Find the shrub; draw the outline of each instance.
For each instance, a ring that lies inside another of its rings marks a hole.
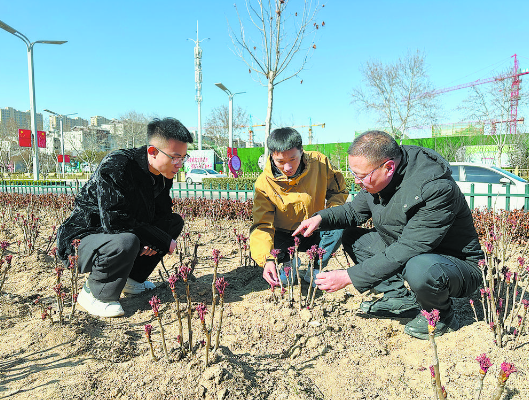
[[[254,189],[255,178],[203,178],[203,188],[210,189],[227,189],[228,184],[230,189],[237,189],[241,190],[245,189],[252,190]]]

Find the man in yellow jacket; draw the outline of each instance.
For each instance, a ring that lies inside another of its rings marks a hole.
[[[278,249],[282,252],[277,256],[278,263],[284,263],[290,260],[288,248],[294,245],[293,232],[303,220],[308,218],[321,209],[344,204],[349,194],[342,173],[333,168],[325,155],[314,151],[303,151],[301,135],[294,129],[286,127],[274,130],[269,136],[267,144],[270,155],[263,172],[256,181],[253,210],[253,222],[250,232],[250,248],[252,257],[258,265],[264,267],[263,277],[270,285],[277,286],[279,282],[276,269],[275,260],[271,254],[271,249]],[[305,251],[313,245],[317,245],[326,251],[322,258],[324,268],[332,254],[341,244],[342,229],[321,232],[316,232],[309,237],[300,236],[299,251]]]

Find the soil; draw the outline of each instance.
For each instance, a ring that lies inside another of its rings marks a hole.
[[[196,311],[192,318],[193,339],[191,352],[184,353],[178,342],[178,323],[175,300],[165,278],[164,268],[160,265],[150,278],[157,288],[140,295],[121,297],[126,316],[118,318],[96,318],[78,309],[70,319],[70,272],[66,271],[62,279],[68,292],[64,322],[60,325],[53,288],[55,284],[54,259],[38,250],[29,255],[22,248],[18,254],[16,242],[22,235],[20,230],[2,228],[0,239],[12,243],[9,249],[14,253],[13,264],[0,295],[0,398],[7,399],[434,399],[429,367],[432,363],[432,350],[429,342],[412,338],[402,331],[409,319],[382,319],[362,314],[358,309],[359,303],[373,295],[360,295],[352,286],[332,294],[317,292],[313,308],[299,310],[297,300],[292,307],[276,288],[276,299],[261,276],[262,269],[250,263],[242,262],[233,229],[248,234],[249,222],[226,221],[214,225],[204,220],[195,220],[186,227],[193,244],[200,233],[198,262],[190,288],[193,307],[203,301],[211,311],[211,286],[213,274],[212,249],[219,249],[222,255],[217,274],[228,282],[219,347],[209,352],[209,366],[205,366],[204,336]],[[505,361],[514,364],[518,371],[508,379],[502,399],[529,399],[528,361],[529,357],[529,335],[524,335],[514,349],[509,342],[503,349],[495,345],[493,334],[483,319],[479,297],[475,297],[479,322],[475,320],[468,298],[455,300],[457,315],[463,326],[460,330],[436,338],[442,383],[451,399],[471,399],[475,397],[479,367],[475,357],[485,352],[493,364],[484,380],[481,398],[491,400],[496,389],[500,364]],[[161,317],[170,361],[165,358],[158,323],[148,302],[156,294],[161,300]],[[184,323],[184,348],[188,350],[185,286],[179,281],[177,286]],[[341,249],[330,263],[329,269],[343,268],[347,263]],[[145,324],[153,325],[152,340],[156,359],[152,358],[144,329]],[[41,308],[34,302],[40,296],[39,304],[53,306],[52,318],[41,319]],[[174,264],[179,265],[179,255],[165,256],[165,266],[171,273]],[[220,308],[217,304],[212,341],[213,347]],[[51,223],[41,225],[42,236],[52,232]],[[308,284],[302,284],[303,297],[307,294]],[[42,239],[39,246],[44,250],[46,241]],[[80,276],[79,288],[87,277]],[[205,318],[209,326],[210,313]]]

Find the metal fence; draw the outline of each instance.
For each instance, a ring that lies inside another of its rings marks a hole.
[[[242,189],[237,184],[234,188],[230,188],[229,184],[227,184],[225,189],[221,188],[220,183],[215,189],[211,183],[206,188],[201,184],[174,183],[171,192],[173,198],[204,197],[208,199],[217,199],[221,198],[234,199],[243,201],[247,201],[249,198],[253,198],[253,193],[254,191],[253,184],[250,188],[246,183]]]
[[[207,188],[199,184],[190,184],[178,182],[173,185],[171,192],[172,198],[203,197],[210,199],[215,199],[224,198],[245,201],[252,199],[254,190],[253,186],[249,187],[246,183],[241,189],[238,185],[232,189],[228,184],[224,190],[219,184],[215,189],[211,183]],[[40,183],[36,184],[29,181],[0,181],[0,192],[41,195],[50,193],[57,194],[76,195],[85,182],[77,181],[59,182],[55,182],[47,184]],[[505,210],[510,210],[511,200],[520,198],[524,198],[523,210],[529,210],[529,185],[526,189],[526,193],[522,194],[511,194],[509,190],[509,186],[506,186],[506,194],[493,193],[492,188],[492,184],[488,184],[488,191],[476,192],[474,184],[471,184],[469,192],[463,192],[471,209],[474,209],[478,199],[480,204],[484,204],[482,197],[486,197],[486,207],[490,209],[494,207],[494,202],[497,197],[505,198]],[[358,193],[352,186],[349,192],[351,197]]]
[[[0,191],[3,192],[25,194],[42,195],[51,193],[56,194],[76,195],[83,184],[79,181],[65,182],[35,183],[31,181],[0,181]]]

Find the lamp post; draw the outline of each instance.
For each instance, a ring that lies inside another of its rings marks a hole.
[[[38,140],[36,116],[35,87],[34,80],[33,55],[33,46],[37,43],[62,45],[68,41],[55,41],[43,40],[32,42],[24,35],[8,25],[1,21],[0,22],[0,28],[8,32],[21,39],[26,44],[28,55],[28,71],[29,79],[30,101],[31,128],[33,139],[33,174],[34,180],[39,180],[39,165],[38,144]]]
[[[229,147],[232,148],[233,146],[233,98],[235,95],[244,93],[246,92],[241,92],[233,93],[233,94],[221,83],[215,83],[215,85],[228,94],[229,98]]]
[[[61,143],[62,165],[61,171],[64,179],[65,171],[65,147],[63,129],[63,118],[67,116],[74,115],[78,114],[76,113],[72,113],[64,115],[59,114],[47,109],[43,109],[45,111],[60,118],[60,129]]]

